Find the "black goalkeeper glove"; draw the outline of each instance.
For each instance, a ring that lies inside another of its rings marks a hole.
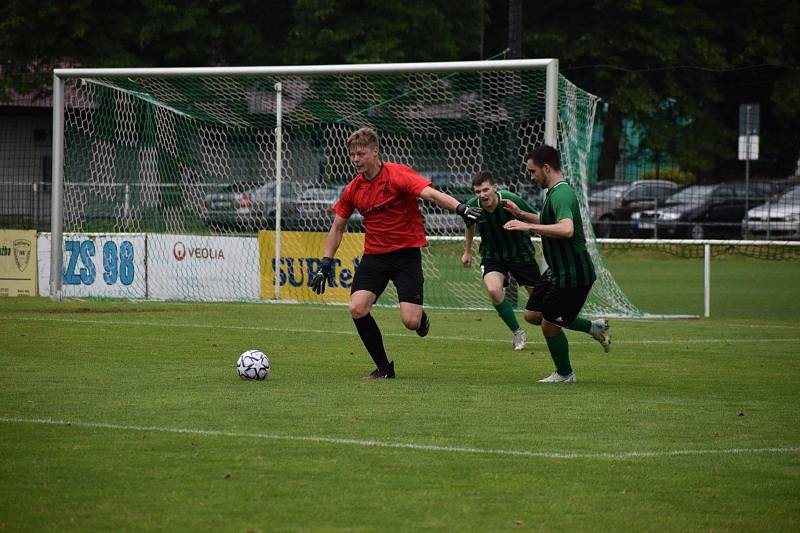
[[[479,207],[471,207],[464,203],[460,203],[456,209],[456,213],[462,217],[467,227],[470,227],[483,217],[484,213],[483,209]]]
[[[321,262],[320,268],[317,271],[313,277],[311,283],[312,290],[317,294],[321,295],[325,292],[326,280],[329,285],[332,281],[332,258],[328,257],[324,257]]]

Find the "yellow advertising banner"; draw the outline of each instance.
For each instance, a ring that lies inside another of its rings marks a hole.
[[[280,265],[277,270],[280,277],[280,299],[293,301],[348,302],[353,278],[362,254],[364,245],[364,233],[345,233],[334,260],[333,283],[327,286],[325,294],[320,296],[311,291],[310,282],[320,264],[327,232],[305,232],[283,231],[281,235],[281,251]],[[259,234],[260,293],[262,299],[275,299],[275,250],[275,231],[262,231]]]
[[[35,230],[0,230],[0,296],[37,296],[38,269],[37,252],[37,236]]]

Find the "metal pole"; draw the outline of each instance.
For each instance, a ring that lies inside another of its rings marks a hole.
[[[63,82],[59,76],[54,73],[53,80],[53,126],[52,169],[51,210],[51,257],[49,286],[50,284],[50,296],[53,301],[58,302],[62,300],[62,284],[63,276],[62,272],[63,256],[63,184],[64,176],[63,161],[64,139],[64,87]]]
[[[750,191],[749,187],[750,171],[750,155],[751,147],[750,134],[747,137],[747,157],[746,162],[745,185],[745,215],[746,227],[750,226],[749,225],[749,197]]]
[[[711,244],[705,244],[704,247],[704,317],[710,317],[710,270],[711,248]]]
[[[281,219],[282,203],[281,199],[282,177],[282,85],[279,81],[274,87],[276,92],[276,126],[275,130],[276,144],[276,174],[275,197],[276,206],[275,231],[275,260],[274,299],[280,300],[280,275],[281,245]]]
[[[559,79],[559,64],[557,59],[553,59],[547,64],[546,71],[546,98],[545,121],[545,143],[555,148],[558,148],[558,101]]]
[[[81,78],[104,77],[122,78],[141,76],[174,77],[203,76],[209,77],[234,75],[239,76],[282,76],[305,75],[348,74],[388,74],[418,72],[489,71],[508,71],[550,67],[553,61],[558,61],[554,59],[517,59],[515,60],[500,60],[400,63],[359,64],[339,65],[315,65],[264,67],[253,66],[249,67],[180,67],[158,68],[94,68],[56,69],[53,74],[66,78]]]

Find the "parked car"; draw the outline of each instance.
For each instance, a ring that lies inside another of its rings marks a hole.
[[[276,204],[275,197],[275,181],[240,181],[215,187],[213,191],[205,194],[205,204],[206,210],[204,220],[208,227],[238,231],[256,231],[260,229],[275,229]],[[282,205],[284,214],[290,206],[293,192],[298,186],[288,182],[282,182]]]
[[[749,210],[742,223],[742,233],[745,238],[751,235],[762,236],[769,238],[790,238],[795,239],[800,238],[800,184],[785,192],[774,201],[770,200],[763,204]]]
[[[625,185],[629,183],[624,180],[620,179],[601,179],[591,185],[590,190],[591,194],[599,192],[613,186],[621,185]]]
[[[246,181],[226,184],[205,195],[205,201],[206,213],[204,218],[207,225],[226,229],[247,230],[266,229],[274,227],[275,197],[275,181]]]
[[[638,180],[628,184],[618,185],[613,185],[589,196],[589,208],[595,228],[595,232],[598,237],[630,236],[630,220],[632,213],[649,208],[657,208],[670,196],[680,189],[680,185],[674,182],[666,180]]]
[[[303,190],[290,204],[282,215],[282,228],[291,230],[328,231],[335,215],[334,207],[346,185],[339,185],[331,187],[314,187]],[[363,219],[359,211],[354,211],[348,222],[348,230],[353,231],[363,231]]]
[[[776,182],[762,181],[751,181],[748,189],[743,182],[733,182],[690,186],[667,198],[663,207],[635,212],[631,217],[631,227],[635,235],[641,237],[680,238],[739,237],[741,230],[741,221],[745,214],[747,205],[762,203],[768,198],[773,197],[779,190]]]

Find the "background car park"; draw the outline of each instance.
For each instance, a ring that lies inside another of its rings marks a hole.
[[[626,184],[617,184],[593,193],[589,198],[589,206],[597,237],[627,237],[631,235],[631,228],[630,221],[632,213],[649,208],[656,208],[660,205],[670,196],[680,189],[680,185],[674,182],[666,180],[639,180]]]
[[[249,230],[268,229],[274,227],[275,213],[275,181],[243,181],[223,185],[205,195],[205,203],[206,209],[205,222],[209,226],[235,230]]]
[[[266,229],[274,229],[276,217],[275,181],[260,182],[242,181],[216,187],[205,195],[206,212],[203,220],[209,227],[231,231],[250,232]],[[287,215],[291,221],[291,213],[297,202],[296,198],[304,191],[309,190],[300,183],[283,182],[281,191],[282,217],[282,228],[286,228]]]
[[[631,229],[636,237],[685,238],[699,239],[715,237],[739,237],[741,230],[741,221],[747,211],[747,206],[763,203],[769,198],[775,198],[783,186],[780,182],[753,180],[747,186],[744,181],[690,186],[667,198],[663,207],[656,209],[647,209],[633,213],[631,217]]]
[[[342,184],[328,187],[314,187],[303,190],[287,207],[282,216],[282,228],[292,230],[321,231],[328,231],[335,216],[334,207],[346,185]],[[348,231],[363,231],[363,219],[359,211],[354,211],[348,221]]]
[[[768,238],[786,238],[795,239],[800,238],[800,185],[796,185],[784,193],[774,201],[770,198],[767,202],[749,210],[742,223],[742,233],[744,238],[755,236]]]

